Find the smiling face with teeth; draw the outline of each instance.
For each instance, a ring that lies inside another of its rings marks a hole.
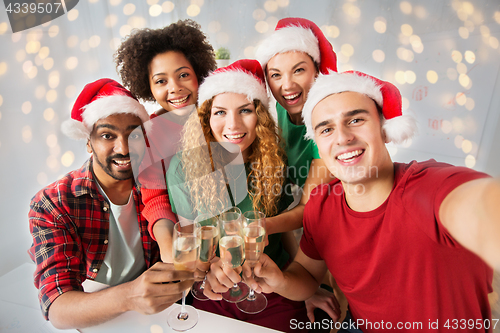
[[[182,53],[174,51],[170,51],[156,55],[149,64],[149,78],[150,88],[154,98],[166,112],[171,111],[191,105],[196,103],[198,96],[198,80],[191,64]]]
[[[93,172],[101,184],[105,186],[116,183],[116,181],[132,181],[133,177],[133,166],[139,163],[144,154],[145,150],[144,139],[140,127],[142,123],[139,117],[132,114],[115,114],[99,120],[95,124],[93,130],[87,143],[87,151],[93,155]]]
[[[266,75],[269,86],[273,95],[279,104],[286,109],[292,122],[297,125],[302,125],[302,120],[301,113],[309,91],[318,73],[315,65],[311,57],[307,54],[303,52],[287,52],[277,54],[270,59],[266,68]]]
[[[251,152],[250,148],[256,137],[256,128],[258,119],[253,101],[249,101],[245,95],[236,93],[222,93],[213,98],[210,117],[210,123],[211,133],[218,142],[230,142],[239,146],[244,160],[246,163]]]
[[[374,101],[367,96],[356,92],[343,92],[330,95],[317,104],[313,110],[312,117],[312,126],[314,130],[315,139],[320,155],[330,171],[344,183],[357,184],[376,179],[384,175],[387,170],[392,170],[393,164],[385,145],[386,141],[382,129],[379,112]]]

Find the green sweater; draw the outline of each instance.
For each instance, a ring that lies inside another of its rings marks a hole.
[[[306,125],[294,125],[291,121],[286,110],[278,103],[276,103],[277,114],[278,118],[278,125],[282,131],[282,136],[286,144],[285,148],[288,161],[288,178],[294,183],[302,187],[304,186],[312,160],[320,158],[317,147],[313,140],[308,140],[304,138],[306,131]]]

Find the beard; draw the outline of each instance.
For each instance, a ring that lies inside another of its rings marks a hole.
[[[135,155],[132,158],[129,153],[128,155],[117,154],[109,156],[102,160],[96,153],[92,145],[90,143],[93,153],[93,159],[101,168],[105,173],[114,179],[118,181],[131,179],[134,175],[132,166],[130,169],[121,171],[117,170],[114,170],[113,165],[116,164],[112,161],[115,159],[130,159],[132,164],[134,158],[136,158]]]

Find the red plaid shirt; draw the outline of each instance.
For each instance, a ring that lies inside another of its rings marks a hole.
[[[92,159],[90,159],[78,170],[72,171],[61,179],[51,184],[36,194],[30,204],[29,220],[33,243],[28,253],[37,266],[34,276],[34,283],[38,290],[43,315],[48,319],[48,310],[53,301],[62,293],[73,290],[83,291],[82,282],[86,279],[95,279],[106,255],[108,241],[110,205],[99,192],[95,178],[91,171]],[[144,207],[138,187],[134,187],[133,194],[137,212],[137,216],[143,244],[144,258],[148,268],[159,259],[159,252],[157,244],[151,237],[147,229],[148,223],[141,213]]]

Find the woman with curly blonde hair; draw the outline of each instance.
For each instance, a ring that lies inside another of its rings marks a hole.
[[[184,218],[191,220],[200,213],[209,213],[216,215],[230,207],[237,206],[241,211],[260,210],[269,218],[284,212],[293,200],[288,181],[285,176],[286,158],[276,123],[268,111],[268,98],[262,68],[256,60],[240,60],[228,66],[217,70],[200,86],[198,102],[200,106],[197,114],[192,114],[186,123],[182,135],[182,151],[172,158],[167,174],[169,196],[173,209],[178,215],[180,221]],[[257,316],[247,314],[240,311],[234,303],[225,302],[193,300],[193,305],[197,308],[279,330],[287,330],[291,319],[296,318],[307,322],[305,303],[287,300],[276,294],[269,294],[267,308]],[[283,247],[280,233],[268,234],[268,244],[264,250],[281,268],[285,267],[290,257]],[[222,273],[220,262],[217,257],[211,264],[210,269],[220,273],[220,288],[223,281],[236,272]],[[206,280],[209,288],[217,283],[213,280]],[[206,279],[212,279],[209,273]]]
[[[210,127],[211,114],[214,98],[210,98],[203,103],[198,109],[198,114],[193,114],[186,123],[182,138],[182,148],[181,159],[183,163],[183,172],[189,181],[190,193],[194,205],[193,211],[203,211],[212,213],[216,215],[221,212],[223,208],[234,204],[234,202],[224,202],[220,196],[226,189],[227,180],[221,172],[216,173],[210,177],[203,177],[222,168],[235,155],[221,145],[213,144],[217,141]],[[253,210],[259,210],[272,217],[278,213],[278,204],[281,199],[284,186],[285,153],[281,143],[281,139],[277,133],[277,126],[266,108],[260,100],[253,100],[253,106],[257,120],[255,128],[255,139],[243,154],[243,161],[247,165],[246,176]],[[204,151],[199,148],[208,144],[212,142],[209,154],[208,148]],[[233,166],[236,171],[242,172],[244,169]]]

